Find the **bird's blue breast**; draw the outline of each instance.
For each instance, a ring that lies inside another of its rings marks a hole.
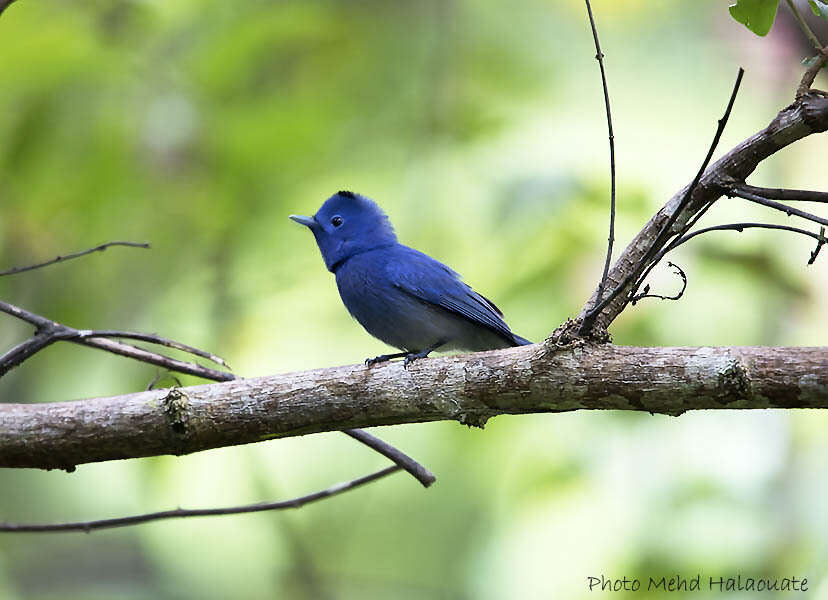
[[[420,336],[416,334],[416,321],[422,320],[423,307],[396,288],[387,274],[387,270],[394,261],[394,253],[384,249],[378,249],[353,256],[343,263],[336,271],[336,282],[342,300],[349,313],[373,336],[392,346],[408,350],[418,350],[414,346]]]

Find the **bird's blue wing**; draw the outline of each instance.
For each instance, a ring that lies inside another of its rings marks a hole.
[[[427,255],[413,249],[401,246],[401,252],[386,264],[387,273],[394,286],[417,299],[440,307],[488,328],[501,335],[506,339],[514,342],[516,337],[502,318],[502,313],[493,302],[476,292],[461,280],[458,274],[446,266]]]

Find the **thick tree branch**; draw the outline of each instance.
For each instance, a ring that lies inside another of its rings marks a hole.
[[[146,341],[192,353],[226,365],[220,357],[193,347],[155,335],[111,330],[78,330],[56,322],[11,304],[0,301],[0,310],[36,326],[36,332],[34,336],[11,349],[0,357],[0,376],[51,344],[63,340],[72,342],[103,350],[129,358],[159,366],[176,372],[189,374],[216,381],[230,381],[236,378],[234,374],[208,368],[198,364],[179,360],[107,338],[119,337]],[[357,430],[346,430],[346,434],[385,456],[412,475],[426,488],[437,479],[430,471],[413,459],[394,447],[365,432]]]
[[[114,330],[78,330],[14,305],[0,301],[0,311],[27,322],[35,327],[35,333],[31,338],[12,348],[0,357],[0,377],[46,347],[58,341],[68,341],[103,350],[129,358],[156,365],[175,372],[186,373],[217,381],[229,381],[237,378],[231,373],[211,369],[198,364],[183,361],[110,339],[114,337],[148,342],[180,350],[212,361],[227,368],[227,364],[221,357],[188,345],[153,334],[147,334]],[[429,470],[407,455],[384,441],[362,430],[350,429],[343,432],[388,458],[400,468],[406,470],[426,488],[437,480]],[[25,267],[19,267],[0,273],[6,275],[41,268],[55,263],[80,257],[117,245],[149,248],[148,244],[129,242],[107,242],[96,247]],[[134,518],[143,519],[146,514]],[[105,522],[121,522],[117,519]],[[147,388],[152,389],[155,381]]]
[[[807,94],[780,112],[768,126],[735,147],[706,170],[693,189],[688,201],[681,210],[677,211],[691,185],[686,186],[655,214],[622,253],[611,269],[608,279],[608,288],[615,288],[626,281],[622,290],[595,315],[594,328],[604,330],[624,309],[630,301],[629,293],[641,275],[652,264],[652,257],[660,257],[664,254],[651,252],[660,232],[671,219],[670,233],[681,234],[686,224],[698,213],[704,210],[735,186],[741,185],[763,160],[787,146],[809,135],[828,131],[828,98],[818,94]],[[570,339],[595,304],[597,290],[585,304],[577,320],[558,329],[557,335],[560,340]],[[655,246],[660,250],[669,240],[662,240],[662,244]]]
[[[577,344],[564,348],[547,344],[420,361],[407,370],[397,363],[371,367],[348,366],[184,388],[162,389],[115,397],[46,404],[0,404],[0,467],[70,468],[83,463],[167,454],[179,455],[218,447],[348,428],[453,419],[469,425],[481,425],[493,415],[597,409],[639,410],[676,415],[688,410],[719,408],[828,408],[828,348],[648,348]]]

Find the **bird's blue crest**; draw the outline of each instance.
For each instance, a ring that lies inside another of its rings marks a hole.
[[[328,198],[309,222],[300,221],[312,230],[328,270],[333,272],[349,258],[357,254],[396,243],[397,239],[393,228],[387,216],[374,201],[364,196],[348,191],[340,191]]]

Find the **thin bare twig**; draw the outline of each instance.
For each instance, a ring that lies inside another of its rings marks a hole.
[[[718,122],[717,129],[707,154],[699,170],[678,205],[661,228],[651,246],[640,262],[642,269],[649,264],[651,259],[673,234],[671,230],[679,216],[690,201],[693,193],[706,169],[718,144],[733,107],[744,73],[744,69],[740,68],[727,106],[723,116]],[[595,320],[602,310],[620,294],[621,294],[641,271],[635,270],[623,279],[601,302],[596,304],[584,317],[579,330],[580,335],[586,335],[590,333]],[[641,283],[640,278],[630,292],[633,297]]]
[[[656,265],[658,265],[665,255],[672,250],[677,244],[678,240],[690,230],[706,213],[713,205],[712,201],[705,204],[684,226],[679,234],[668,244],[661,249],[654,257],[633,286],[630,301],[635,297],[635,291],[639,289]]]
[[[67,341],[102,350],[128,358],[155,365],[169,370],[217,381],[229,381],[237,378],[233,374],[203,366],[196,363],[183,361],[127,344],[103,337],[94,337],[95,330],[86,332],[77,332],[81,334],[76,338],[68,338]],[[89,338],[82,335],[88,334]],[[2,373],[2,367],[0,367],[0,373]]]
[[[818,244],[816,248],[812,253],[808,264],[813,264],[821,246],[827,242],[824,233],[824,227],[819,234],[799,228],[783,225],[747,222],[745,223],[737,223],[713,226],[701,229],[683,236],[672,245],[673,248],[677,247],[697,236],[712,231],[723,231],[728,230],[741,232],[745,229],[754,228],[780,230],[792,232],[807,236],[816,240]]]
[[[825,66],[828,61],[828,46],[824,46],[814,33],[801,14],[792,0],[786,0],[787,3],[798,25],[809,41],[817,51],[817,55],[804,74],[796,91],[795,98],[799,99],[809,92],[819,71]]]
[[[786,1],[796,20],[798,25],[809,41],[819,53],[823,50],[823,45],[806,22],[792,0],[786,0]]]
[[[428,487],[436,481],[436,477],[429,470],[412,459],[391,445],[363,430],[357,429],[349,429],[342,431],[346,434],[387,457],[400,467],[406,470],[418,480],[424,487]]]
[[[767,188],[754,186],[744,183],[732,187],[735,190],[740,190],[769,199],[788,201],[798,201],[828,203],[828,193],[824,192],[805,190],[774,188]]]
[[[610,154],[611,196],[609,232],[606,256],[602,276],[598,288],[595,304],[600,303],[604,292],[610,266],[615,235],[616,191],[616,175],[615,156],[614,137],[608,88],[603,60],[604,56],[600,46],[596,25],[589,0],[585,0],[596,51],[595,57],[599,65],[605,104]]]
[[[800,99],[810,92],[824,95],[825,93],[818,90],[811,90],[817,75],[828,63],[828,47],[824,47],[818,55],[814,59],[812,63],[803,75],[796,92],[795,98]]]
[[[634,305],[640,300],[647,298],[655,298],[663,300],[679,300],[683,295],[686,290],[688,281],[685,272],[677,265],[668,261],[668,266],[673,267],[682,280],[682,286],[678,293],[671,296],[667,296],[649,293],[650,289],[649,285],[645,286],[642,294],[638,294],[630,299],[631,304]]]
[[[792,201],[828,202],[828,194],[814,191],[755,187],[745,183],[736,185],[731,188],[730,194],[768,206],[787,213],[789,215],[796,215],[820,223],[824,220],[819,217],[779,203],[773,202],[767,198],[774,198]],[[710,202],[701,209],[685,226],[680,234],[657,254],[634,287],[637,290],[652,270],[666,254],[695,235],[686,237],[687,232],[694,226],[714,203]],[[821,244],[817,235],[818,243],[808,263],[812,265],[821,248]],[[805,232],[797,228],[790,228],[788,231]],[[716,228],[708,228],[701,232],[716,230]],[[808,231],[808,235],[817,236]],[[732,226],[727,228],[733,230]]]
[[[41,263],[29,265],[21,267],[14,267],[4,271],[0,271],[0,276],[11,275],[36,269],[84,256],[96,252],[103,251],[112,246],[123,246],[150,249],[150,243],[144,243],[125,241],[111,241],[89,249],[66,255],[60,255],[50,260]],[[0,13],[2,13],[2,7],[0,7]]]
[[[401,470],[401,466],[393,465],[368,475],[346,482],[340,483],[320,491],[289,500],[222,508],[200,509],[177,509],[109,519],[48,524],[0,523],[0,532],[61,532],[78,531],[88,533],[96,530],[128,526],[166,519],[240,514],[302,507],[307,504],[337,495],[364,485]]]
[[[108,330],[77,330],[6,302],[0,300],[0,311],[25,321],[35,326],[36,332],[34,337],[4,354],[0,359],[0,377],[32,355],[31,349],[35,348],[39,350],[57,341],[64,340],[100,349],[176,371],[218,381],[235,378],[231,374],[218,371],[193,363],[181,361],[126,344],[107,339],[109,337],[118,337],[141,340],[178,349],[213,361],[226,366],[226,362],[214,354],[171,340],[153,334]],[[38,338],[52,338],[46,343],[33,341]]]
[[[810,257],[808,263],[810,265],[814,263],[821,249],[828,241],[825,235],[825,227],[821,227],[818,240],[815,249],[811,252]]]
[[[828,220],[815,215],[763,197],[744,190],[737,186],[727,192],[727,196],[735,196],[785,213],[789,216],[793,215],[817,223],[821,225],[828,226]]]
[[[679,216],[689,203],[694,191],[711,160],[714,152],[720,140],[727,122],[730,116],[744,73],[744,69],[740,67],[737,76],[729,101],[723,116],[718,122],[717,129],[707,154],[699,170],[684,195],[678,206],[659,232],[651,249],[644,258],[644,262],[658,252],[658,247],[666,242],[673,234],[671,230]],[[631,289],[631,296],[634,296],[642,282],[640,278]],[[650,266],[651,269],[656,263],[652,262]],[[679,231],[678,235],[683,234]]]
[[[17,366],[40,350],[58,341],[68,341],[156,365],[171,370],[217,381],[224,381],[236,378],[232,374],[208,368],[196,363],[182,361],[127,344],[108,339],[107,334],[116,333],[118,337],[130,337],[134,339],[144,339],[186,351],[190,346],[162,338],[139,333],[102,331],[103,337],[97,337],[96,330],[79,330],[56,322],[4,301],[0,301],[0,311],[25,321],[35,326],[36,331],[33,337],[5,353],[0,359],[0,377]],[[211,354],[198,350],[198,356]]]
[[[130,339],[147,342],[179,350],[204,358],[229,369],[230,367],[224,359],[212,353],[172,340],[163,337],[156,334],[148,334],[133,332],[114,330],[89,330],[80,332],[82,338],[96,337],[103,338],[115,338]]]
[[[0,377],[13,367],[18,365],[30,357],[44,348],[58,341],[58,337],[45,335],[34,335],[34,336],[17,345],[9,350],[0,357]]]

